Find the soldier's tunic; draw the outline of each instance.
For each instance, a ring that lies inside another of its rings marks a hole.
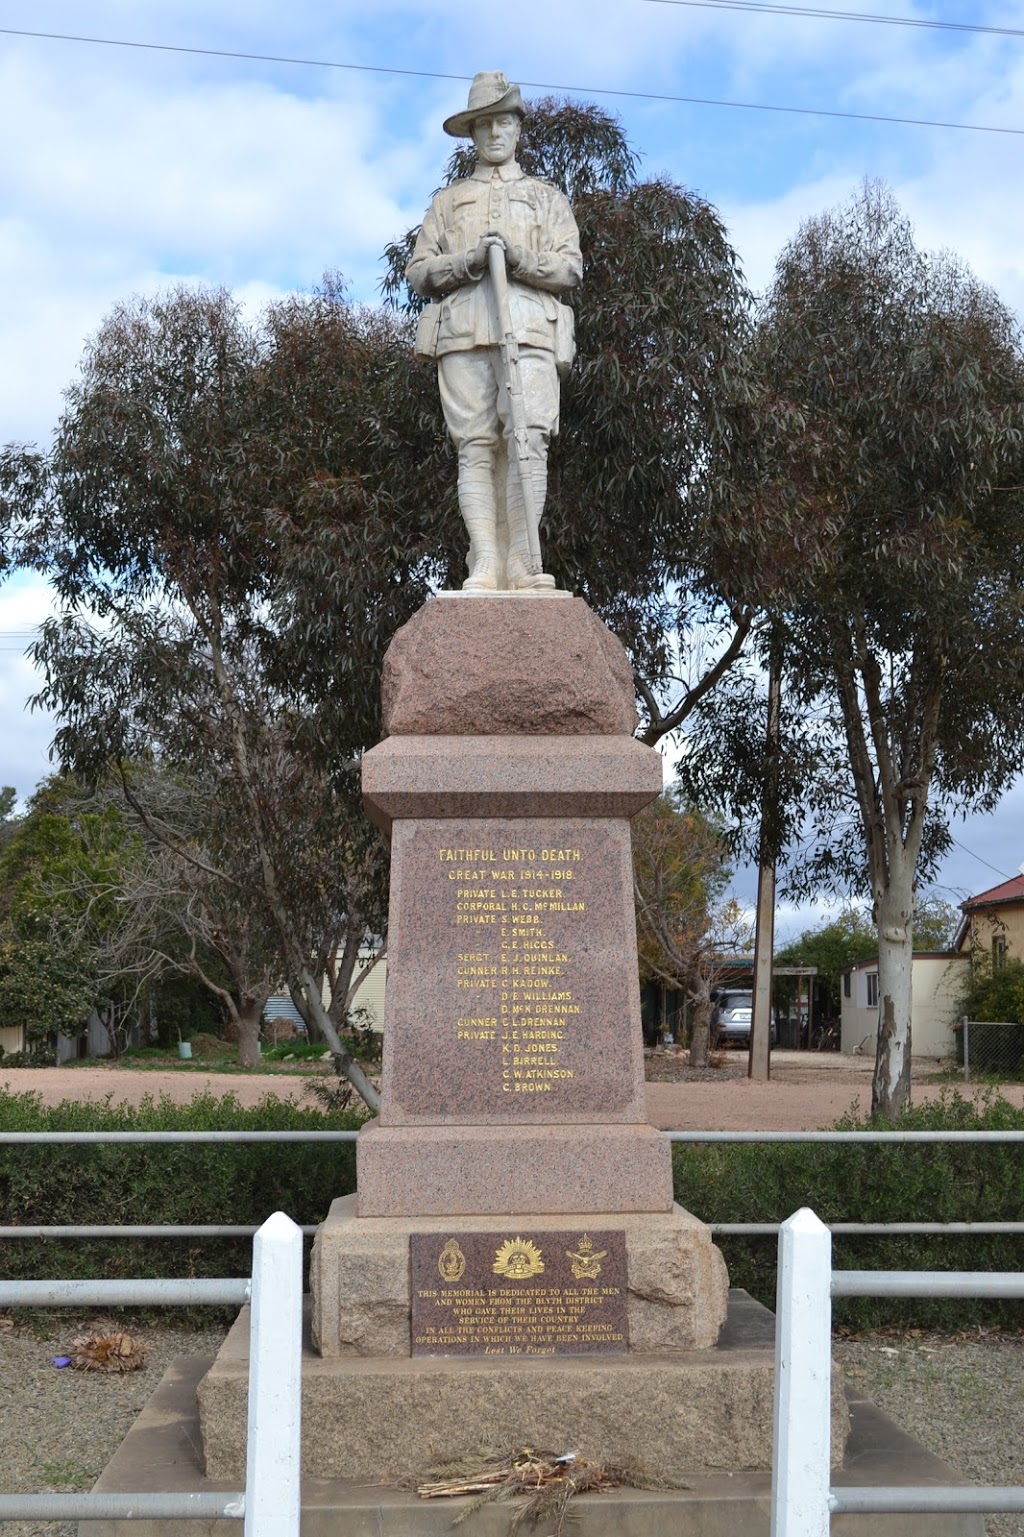
[[[423,297],[438,301],[432,350],[438,361],[441,398],[448,429],[460,450],[467,441],[495,445],[512,431],[498,348],[501,338],[490,282],[467,273],[466,259],[486,232],[497,231],[522,252],[521,265],[508,281],[511,317],[520,347],[521,369],[529,426],[537,433],[541,454],[558,427],[558,366],[566,371],[571,361],[571,312],[555,297],[579,285],[582,269],[578,232],[568,199],[551,184],[526,176],[514,161],[500,166],[483,165],[436,195],[426,215],[406,274],[411,285]]]

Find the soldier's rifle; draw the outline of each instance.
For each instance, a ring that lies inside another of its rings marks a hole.
[[[500,345],[505,383],[509,398],[516,463],[522,495],[526,537],[531,566],[536,573],[542,570],[538,530],[540,510],[536,505],[535,493],[530,465],[528,419],[520,367],[519,346],[512,320],[506,271],[504,248],[497,243],[488,246],[488,262],[501,336]]]

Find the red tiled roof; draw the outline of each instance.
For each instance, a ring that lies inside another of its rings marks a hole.
[[[962,905],[964,911],[1005,902],[1024,901],[1024,873],[970,898]]]

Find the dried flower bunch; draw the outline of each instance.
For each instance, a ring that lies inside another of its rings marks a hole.
[[[147,1345],[137,1336],[122,1331],[109,1334],[78,1337],[72,1342],[71,1363],[74,1369],[122,1373],[138,1370],[146,1367]]]
[[[558,1455],[525,1447],[504,1453],[483,1452],[459,1459],[434,1470],[432,1480],[417,1485],[417,1492],[423,1499],[472,1495],[470,1503],[457,1515],[452,1525],[458,1526],[486,1505],[498,1501],[523,1500],[509,1522],[509,1537],[514,1537],[525,1521],[535,1524],[543,1519],[552,1521],[552,1537],[563,1537],[569,1504],[574,1495],[626,1486],[643,1489],[682,1489],[690,1486],[635,1466],[593,1462],[574,1453]]]

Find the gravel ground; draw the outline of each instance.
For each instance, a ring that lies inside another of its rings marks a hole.
[[[55,1368],[52,1357],[67,1353],[72,1339],[81,1334],[108,1332],[101,1321],[68,1320],[59,1331],[40,1336],[26,1327],[0,1330],[0,1493],[69,1492],[89,1490],[114,1453],[173,1357],[191,1354],[215,1354],[223,1338],[224,1330],[181,1331],[146,1327],[137,1331],[149,1347],[146,1368],[122,1375]],[[0,1523],[4,1537],[75,1537],[74,1523]]]
[[[876,1334],[836,1340],[834,1352],[852,1382],[929,1451],[943,1459],[957,1474],[975,1484],[1004,1485],[1024,1484],[1024,1336],[993,1333],[967,1336]],[[1023,1537],[1024,1515],[1006,1514],[986,1517],[988,1537]]]
[[[1024,1336],[989,1334],[951,1338],[936,1335],[875,1334],[836,1340],[836,1355],[855,1384],[927,1448],[944,1459],[958,1474],[977,1484],[1024,1483]],[[173,1356],[216,1352],[222,1337],[221,1331],[140,1330],[150,1349],[147,1369],[119,1377],[54,1368],[51,1358],[66,1351],[73,1335],[88,1330],[69,1321],[67,1329],[42,1337],[22,1327],[0,1331],[0,1492],[87,1490],[110,1458]],[[4,1537],[74,1537],[73,1525],[53,1523],[11,1523],[3,1526]],[[1024,1516],[1008,1515],[987,1518],[988,1537],[1024,1537]]]

